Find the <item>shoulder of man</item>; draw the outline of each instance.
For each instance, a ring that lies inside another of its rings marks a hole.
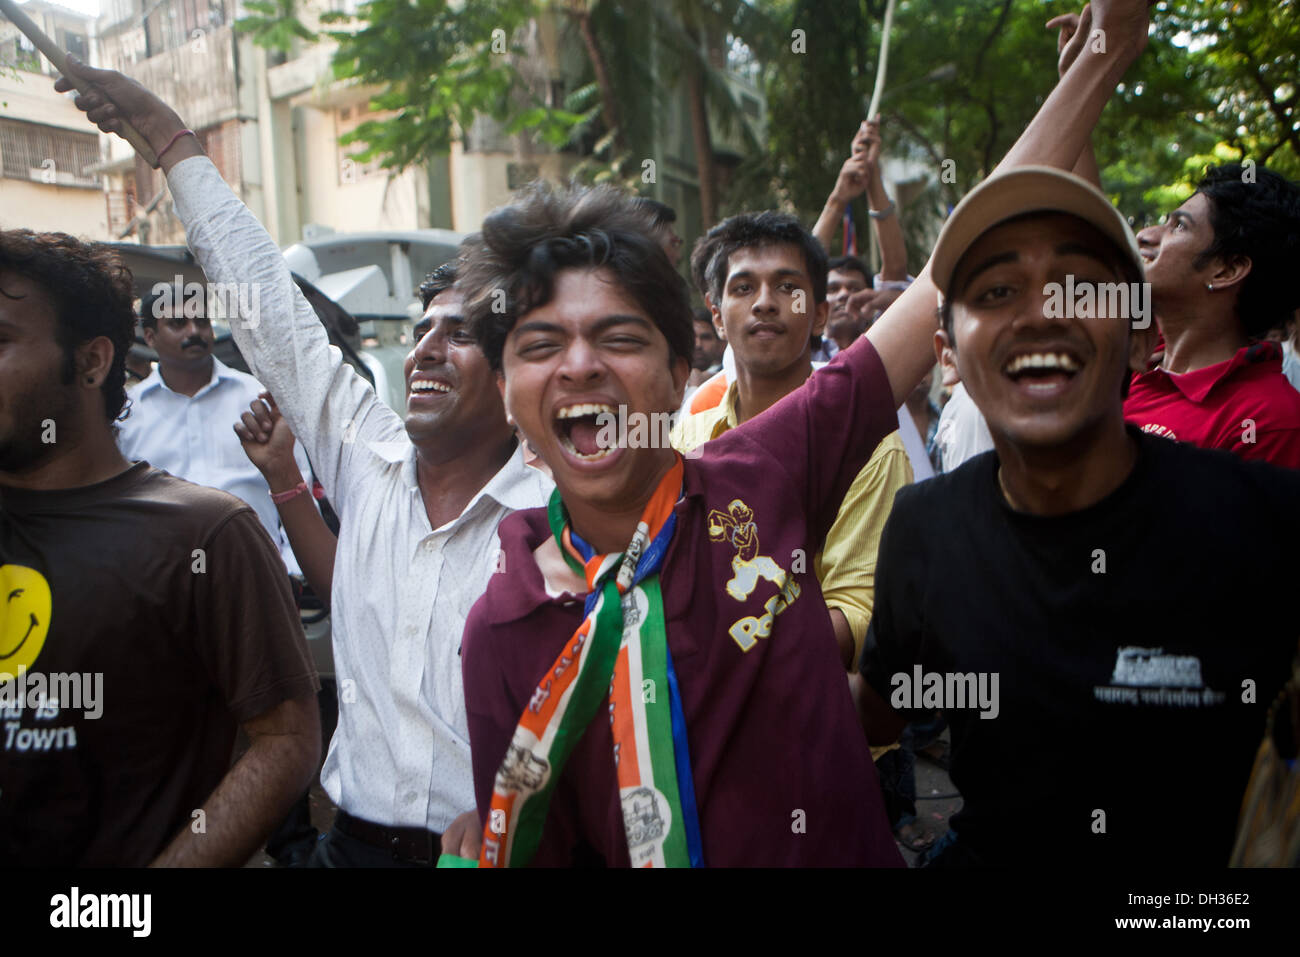
[[[689,452],[713,438],[713,434],[718,422],[726,417],[726,407],[724,403],[703,410],[682,415],[678,420],[671,433],[671,442],[676,450],[683,453]]]
[[[236,496],[220,490],[195,484],[151,466],[137,483],[128,490],[126,497],[143,506],[157,509],[167,513],[158,528],[174,526],[185,529],[186,534],[193,535],[196,528],[205,528],[213,532],[239,512],[247,512],[257,517],[252,508]]]
[[[255,396],[266,390],[260,381],[250,373],[234,368],[222,363],[219,369],[220,378],[235,384],[242,389],[250,392]]]

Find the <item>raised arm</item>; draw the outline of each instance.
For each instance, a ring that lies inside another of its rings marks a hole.
[[[188,242],[209,280],[238,290],[239,314],[230,322],[233,337],[256,377],[275,395],[287,422],[307,452],[319,478],[337,507],[345,508],[349,490],[342,466],[366,443],[391,441],[403,437],[402,419],[379,400],[370,386],[346,364],[294,281],[281,252],[262,225],[226,185],[174,110],[137,82],[114,71],[93,69],[73,60],[70,69],[90,92],[79,94],[74,102],[104,132],[119,133],[123,118],[136,128],[160,156]],[[55,88],[64,91],[73,88],[67,78],[59,78]]]
[[[1046,29],[1058,31],[1058,76],[1063,79],[1090,36],[1092,27],[1091,4],[1084,6],[1081,14],[1065,14],[1055,17],[1046,24]],[[1074,174],[1101,188],[1100,173],[1090,135],[1085,146],[1072,170]]]
[[[835,184],[812,231],[822,246],[829,251],[835,233],[850,202],[866,189],[867,179],[866,159],[864,155],[853,154],[843,163]]]
[[[315,503],[294,454],[294,437],[271,395],[264,392],[233,426],[246,454],[266,480],[273,496],[281,496],[275,503],[281,522],[298,563],[315,594],[327,608],[331,605],[332,580],[338,539],[330,530]]]
[[[888,280],[902,280],[907,277],[905,244],[900,224],[891,200],[885,189],[880,168],[881,137],[878,118],[863,122],[853,138],[850,157],[843,164],[834,187],[812,231],[814,235],[829,252],[834,235],[850,202],[865,191],[871,211],[884,214],[871,219],[881,253],[881,276]]]
[[[895,204],[885,190],[880,165],[880,156],[882,143],[879,117],[862,125],[854,141],[854,152],[865,154],[867,167],[867,193],[870,211],[877,213],[871,219],[881,257],[880,277],[885,280],[901,281],[907,278],[906,252],[903,233]]]
[[[1073,169],[1117,83],[1146,46],[1149,0],[1097,0],[1091,5],[1094,28],[1104,31],[1105,52],[1101,52],[1101,44],[1088,43],[995,171],[1026,165],[1045,165],[1067,170]],[[933,335],[937,327],[937,287],[930,281],[928,264],[916,281],[866,333],[883,361],[897,405],[901,405],[910,391],[934,364]]]

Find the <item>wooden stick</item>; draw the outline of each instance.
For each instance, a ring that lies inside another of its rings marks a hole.
[[[85,95],[92,91],[79,81],[69,70],[66,53],[56,44],[11,0],[0,0],[0,11],[17,26],[20,31],[27,36],[63,76],[73,83],[77,90]],[[151,167],[158,167],[158,159],[153,149],[139,132],[124,119],[119,118],[122,136]]]
[[[878,111],[881,98],[883,94],[887,70],[889,46],[893,23],[895,0],[889,0],[886,10],[883,23],[881,44],[874,90],[867,111],[867,120],[874,119]],[[6,3],[10,0],[0,0],[0,3]]]

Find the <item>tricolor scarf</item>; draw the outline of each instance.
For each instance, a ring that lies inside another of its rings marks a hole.
[[[614,759],[630,860],[633,867],[703,866],[685,724],[677,682],[668,648],[658,573],[675,528],[674,506],[682,491],[683,462],[679,455],[648,503],[626,552],[600,556],[572,531],[558,489],[553,494],[548,509],[549,525],[566,560],[575,571],[585,574],[588,590],[584,620],[541,681],[522,716],[495,779],[491,807],[483,838],[479,867],[524,866],[531,860],[541,839],[553,790],[573,749],[607,698]],[[667,691],[668,709],[659,699]]]

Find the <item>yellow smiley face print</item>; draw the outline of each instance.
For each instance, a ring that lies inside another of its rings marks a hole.
[[[43,647],[49,628],[52,606],[51,592],[47,581],[41,573],[29,567],[12,564],[0,565],[0,683],[17,676],[20,667],[30,670]]]

